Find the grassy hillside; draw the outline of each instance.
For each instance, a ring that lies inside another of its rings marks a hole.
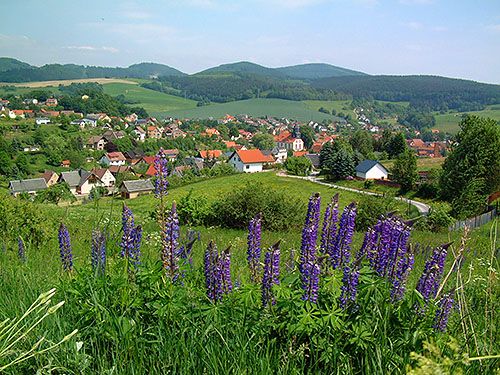
[[[196,102],[191,100],[182,98],[141,87],[137,85],[132,85],[125,83],[108,83],[103,85],[104,93],[113,96],[124,95],[126,99],[141,102],[136,105],[144,107],[149,114],[196,107]]]
[[[452,134],[456,134],[459,130],[459,126],[458,125],[462,118],[466,114],[475,115],[487,118],[488,117],[500,121],[500,105],[494,105],[492,106],[488,106],[485,110],[479,111],[473,111],[453,113],[441,114],[435,114],[436,122],[436,129],[438,129],[442,132],[447,132]]]
[[[251,99],[220,104],[216,104],[190,109],[156,113],[157,116],[170,116],[176,118],[219,118],[227,114],[235,115],[242,114],[247,114],[251,116],[267,116],[279,118],[286,117],[304,122],[312,121],[322,121],[326,119],[330,121],[340,118],[330,115],[324,114],[309,108],[302,102],[291,101],[279,99]]]
[[[322,107],[330,111],[330,112],[334,109],[337,113],[342,112],[345,114],[353,112],[349,107],[351,101],[349,100],[325,101],[327,100],[304,100],[303,103],[309,108],[317,111]]]

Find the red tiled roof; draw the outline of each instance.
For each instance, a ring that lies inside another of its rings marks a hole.
[[[294,151],[293,154],[293,156],[297,156],[298,157],[303,156],[308,153],[306,152],[308,151]]]
[[[270,155],[265,155],[258,149],[252,149],[248,150],[243,150],[235,151],[240,158],[242,162],[246,164],[251,163],[274,162],[274,158]]]
[[[211,159],[219,157],[221,154],[222,156],[222,151],[218,150],[207,150],[205,151],[199,151],[201,157],[204,159],[210,158]]]
[[[126,160],[126,159],[122,153],[120,152],[111,152],[107,154],[108,159],[111,161]]]

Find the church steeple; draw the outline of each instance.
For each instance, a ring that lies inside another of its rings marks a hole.
[[[300,139],[301,137],[300,129],[300,125],[298,124],[296,124],[293,131],[292,136],[295,138]]]

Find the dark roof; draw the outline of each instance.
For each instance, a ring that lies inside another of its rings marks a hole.
[[[23,192],[29,192],[41,190],[47,188],[47,186],[44,178],[33,178],[35,179],[14,180],[10,182],[9,188],[12,194]]]
[[[139,159],[145,157],[146,155],[143,150],[137,149],[139,150],[129,150],[124,152],[124,156],[129,159]]]
[[[366,173],[367,172],[371,169],[378,164],[387,172],[388,172],[386,168],[377,160],[370,160],[366,159],[358,165],[355,169],[357,171],[362,173]]]
[[[91,173],[85,170],[81,169],[77,171],[75,171],[61,172],[59,179],[60,182],[67,182],[70,187],[74,188],[80,186],[87,180]]]
[[[319,154],[305,154],[306,157],[309,158],[312,164],[315,169],[318,169],[320,164]]]
[[[123,181],[121,185],[120,184],[120,189],[123,191],[129,192],[130,193],[135,192],[152,191],[154,188],[150,180],[132,180],[130,181]]]

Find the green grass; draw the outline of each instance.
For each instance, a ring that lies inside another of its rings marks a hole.
[[[196,107],[196,102],[191,100],[167,94],[141,87],[137,85],[131,85],[123,83],[108,83],[103,85],[104,93],[108,94],[112,96],[124,95],[126,99],[139,102],[138,104],[134,104],[145,108],[150,115],[154,115],[160,112],[164,112],[173,110],[177,110]]]
[[[451,134],[455,134],[460,130],[458,125],[461,120],[463,115],[466,114],[475,115],[486,118],[491,118],[500,121],[500,105],[492,105],[481,111],[474,111],[451,113],[443,114],[435,113],[436,123],[435,128],[443,132],[447,132]]]
[[[170,116],[176,118],[220,118],[226,114],[235,115],[242,114],[246,114],[253,117],[264,117],[268,116],[278,118],[286,117],[304,122],[312,121],[334,120],[339,118],[330,115],[324,114],[309,108],[302,102],[291,101],[279,99],[251,99],[220,104],[213,104],[206,106],[189,109],[157,113],[156,116]]]
[[[342,112],[345,114],[353,114],[353,113],[349,106],[350,106],[351,100],[324,101],[326,100],[304,100],[303,103],[309,108],[317,111],[322,107],[330,111],[331,112],[333,108],[337,113]]]
[[[437,158],[417,158],[417,167],[418,171],[428,171],[432,169],[439,168],[441,167],[446,159],[446,157],[441,157]],[[386,160],[382,161],[382,163],[388,170],[392,168],[394,164],[395,160],[395,159],[391,160]]]

